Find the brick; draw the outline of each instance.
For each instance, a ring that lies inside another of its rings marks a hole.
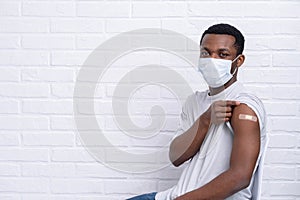
[[[272,19],[260,18],[262,19],[250,18],[235,18],[227,20],[229,21],[226,22],[229,23],[240,29],[243,33],[247,33],[247,35],[273,35],[274,31],[274,20]]]
[[[27,18],[9,18],[5,19],[4,17],[0,19],[0,24],[1,24],[0,28],[0,32],[9,33],[44,33],[49,31],[49,20],[47,19],[41,19],[37,18],[33,19]]]
[[[47,117],[36,117],[26,116],[28,117],[22,116],[0,116],[0,128],[3,130],[43,130],[48,129],[49,124],[48,119]]]
[[[289,85],[285,86],[284,84],[283,86],[279,85],[281,86],[272,87],[272,93],[271,97],[274,99],[291,100],[296,99],[300,99],[299,87],[298,85]]]
[[[125,150],[128,152],[133,152],[128,154],[131,156],[125,156],[122,154],[120,154],[116,151],[111,151],[109,155],[109,156],[106,157],[106,162],[109,163],[115,163],[119,162],[125,164],[123,163],[128,163],[128,165],[132,165],[132,167],[137,166],[139,166],[139,164],[143,165],[143,169],[148,169],[153,165],[155,166],[156,163],[159,158],[157,158],[157,153],[152,153],[153,151],[153,149],[145,148],[144,147],[140,148],[132,148],[134,147]],[[145,154],[148,156],[137,156],[144,154]],[[155,149],[154,150],[154,152],[157,152]],[[105,150],[107,149],[101,148]]]
[[[108,116],[110,117],[105,117],[105,130],[114,131],[137,131],[137,127],[134,127],[130,126],[130,124],[123,123],[129,118],[126,116],[119,116],[119,120],[123,122],[122,126],[121,127],[118,123],[117,125],[115,118],[112,116]],[[138,127],[146,127],[150,125],[151,121],[150,116],[133,116],[135,117],[131,117],[131,121],[135,123]]]
[[[291,134],[290,134],[284,133],[286,134],[281,134],[271,135],[269,144],[268,146],[272,148],[292,148],[297,147],[297,137],[295,135]]]
[[[103,20],[97,19],[79,19],[75,20],[71,19],[53,19],[51,22],[51,32],[60,33],[102,33],[103,31],[104,25]]]
[[[149,180],[108,180],[104,181],[104,187],[105,193],[110,194],[116,193],[123,194],[127,193],[132,194],[139,194],[148,193],[152,191],[156,191],[156,185],[155,181]]]
[[[162,21],[161,23],[162,29],[166,29],[175,31],[179,33],[191,35],[196,35],[199,37],[199,35],[207,29],[212,22],[213,24],[213,20],[208,19],[202,20],[204,19],[190,19],[187,21],[183,19],[179,19],[175,18],[176,19],[170,18],[166,18],[168,19],[162,19]],[[199,41],[196,42],[199,43],[200,41],[200,37],[199,39],[198,37]]]
[[[16,68],[0,68],[0,81],[7,82],[19,82],[20,80],[20,70]]]
[[[48,161],[48,157],[49,157],[47,149],[39,149],[37,148],[33,149],[21,148],[23,149],[7,148],[1,148],[0,153],[0,160],[3,161],[26,161],[24,162],[32,161],[36,162],[43,161]]]
[[[101,82],[104,83],[114,83],[118,82],[120,78],[128,73],[128,70],[124,69],[117,69],[111,68],[113,69],[109,69],[103,73],[103,75],[101,78]],[[84,76],[78,78],[77,80],[84,82],[91,82],[91,80],[96,79],[96,75],[94,74],[100,74],[98,73],[100,70],[96,68],[89,68],[84,70]]]
[[[44,194],[35,193],[29,194],[30,193],[26,194],[26,193],[24,194],[23,192],[22,196],[22,200],[37,200],[41,199],[46,200],[50,200],[50,198],[51,200],[50,195]]]
[[[273,90],[272,86],[268,85],[256,84],[249,84],[245,83],[244,86],[250,91],[257,96],[262,99],[270,99],[272,95]]]
[[[1,193],[0,198],[2,200],[21,200],[21,196],[16,194],[12,195],[6,194],[8,195],[2,194]]]
[[[22,15],[25,16],[37,16],[39,17],[44,16],[58,16],[62,17],[69,16],[75,16],[75,4],[72,2],[24,2],[22,8]]]
[[[0,2],[0,16],[19,16],[20,14],[20,4],[22,3],[18,2]]]
[[[91,98],[91,96],[90,92],[85,92],[87,91],[91,91],[89,90],[94,89],[94,83],[90,81],[90,83],[88,83],[79,81],[78,82],[79,78],[77,78],[77,89],[81,92],[76,92],[78,93],[74,94],[74,97],[79,98],[83,98],[88,97],[86,98]],[[101,99],[105,97],[105,84],[99,83],[96,86],[95,91],[93,96],[95,99],[93,100]],[[84,80],[88,81],[88,78],[84,78]]]
[[[295,36],[292,36],[288,37],[277,36],[277,37],[270,38],[270,45],[271,49],[276,50],[299,50],[299,47],[295,41],[299,39]]]
[[[92,108],[88,105],[93,104],[89,101],[85,100],[80,100],[77,105],[78,105],[78,112],[82,114],[90,114],[90,115],[94,113],[97,114],[113,114],[113,112],[111,102],[107,102],[100,100],[94,100],[94,104],[94,108]]]
[[[49,85],[42,83],[37,84],[31,83],[16,84],[14,83],[0,83],[0,94],[1,96],[12,97],[28,97],[32,98],[37,97],[48,97],[50,92],[49,87]]]
[[[18,146],[20,144],[19,133],[17,132],[11,131],[13,132],[4,131],[6,132],[1,132],[0,135],[0,145],[3,146]]]
[[[179,2],[161,2],[157,3],[153,2],[145,2],[139,3],[141,2],[137,2],[132,4],[132,16],[136,18],[137,17],[149,17],[153,18],[158,17],[181,17],[185,16],[186,11],[186,7],[185,3]],[[155,12],[152,11],[156,10],[155,11]]]
[[[188,5],[188,16],[193,17],[204,17],[204,16],[208,17],[215,16],[219,16],[234,17],[241,16],[242,13],[243,3],[231,3],[230,8],[229,6],[225,6],[227,2],[200,2],[202,3],[196,2],[189,2]]]
[[[76,175],[75,166],[74,164],[64,163],[25,163],[21,165],[22,172],[22,176],[25,177],[57,177],[59,178],[68,177],[68,178],[77,176]]]
[[[105,28],[106,32],[111,33],[119,33],[132,30],[146,28],[160,28],[160,20],[152,19],[108,19],[105,24]]]
[[[265,160],[266,160],[266,163],[277,164],[292,164],[299,163],[300,159],[299,160],[300,155],[299,151],[291,150],[275,150],[275,149],[267,152]]]
[[[270,67],[271,65],[271,58],[270,54],[260,53],[244,53],[246,54],[246,58],[245,61],[241,67],[241,68],[245,68],[249,69],[255,67]]]
[[[106,142],[101,140],[97,140],[96,138],[99,138],[99,134],[101,134],[103,134],[110,143],[114,146],[120,147],[129,145],[132,143],[131,142],[130,138],[126,135],[122,133],[113,132],[109,132],[105,130],[102,128],[103,131],[100,133],[100,131],[98,130],[92,131],[88,131],[80,132],[80,135],[76,138],[77,142],[76,141],[77,146],[83,146],[88,147],[86,146],[96,147],[100,147],[100,148],[107,144]],[[88,141],[83,142],[81,138],[83,137],[94,138],[96,139],[86,142]]]
[[[50,119],[51,127],[52,130],[75,130],[76,126],[75,128],[74,118],[69,116],[59,116],[55,117],[51,117]]]
[[[26,146],[73,146],[74,144],[74,135],[72,134],[62,134],[64,133],[56,134],[44,134],[46,133],[41,134],[37,133],[38,134],[33,134],[25,133],[27,134],[22,134],[23,144]]]
[[[299,14],[295,11],[300,8],[300,4],[297,2],[275,2],[277,3],[271,2],[250,2],[246,4],[244,4],[243,15],[243,16],[250,17],[262,17],[267,18],[265,17],[271,18],[280,16],[280,18],[292,18],[299,17]]]
[[[292,20],[281,19],[283,20],[277,20],[273,22],[273,33],[276,34],[290,35],[294,34],[298,34],[300,31],[300,20],[297,18],[296,18]]]
[[[271,119],[271,122],[272,130],[277,131],[299,131],[300,129],[300,124],[298,123],[299,119],[293,118],[295,119],[287,118],[273,118],[275,119]]]
[[[76,164],[76,173],[79,177],[94,178],[119,178],[124,177],[124,179],[127,175],[121,172],[114,170],[102,165],[96,164],[82,164],[78,163],[80,164]]]
[[[275,181],[273,180],[284,181],[291,181],[295,180],[296,174],[296,169],[295,167],[283,166],[284,167],[265,166],[264,169],[264,180],[270,180]]]
[[[22,47],[26,49],[73,49],[74,47],[74,37],[65,35],[43,34],[44,35],[26,35],[22,36]]]
[[[0,164],[0,175],[1,177],[6,176],[20,176],[21,172],[20,166],[16,164],[6,164],[2,163],[4,164]]]
[[[160,95],[163,100],[166,101],[166,100],[171,101],[181,101],[177,103],[179,104],[177,105],[180,106],[173,109],[181,109],[180,107],[193,92],[190,91],[197,91],[202,92],[207,90],[208,88],[207,84],[205,83],[201,75],[199,75],[199,77],[198,84],[192,83],[187,82],[188,85],[181,83],[171,83],[173,84],[168,83],[167,88],[161,88],[161,93]]]
[[[290,52],[288,53],[281,52],[277,53],[273,53],[273,66],[276,67],[299,67],[300,57],[299,59],[300,55],[299,53]]]
[[[56,97],[66,98],[69,97],[73,97],[74,89],[74,84],[67,83],[63,83],[59,82],[61,83],[55,83],[51,84],[51,94]]]
[[[89,199],[98,200],[106,200],[107,198],[108,197],[103,194],[97,194],[99,193],[94,194],[90,193],[92,194],[85,193],[87,194],[76,194],[76,195],[69,193],[71,194],[66,194],[60,193],[62,194],[54,194],[49,197],[49,200],[91,200]],[[116,195],[112,195],[114,196],[109,195],[109,199],[111,200],[115,200],[124,199],[126,198],[126,196]],[[24,200],[35,200],[35,199],[32,198],[32,195],[28,195],[28,198],[24,198]],[[36,199],[37,200],[44,199],[46,198],[44,194],[44,197],[40,195],[41,196],[36,197]],[[35,196],[37,196],[36,194]]]
[[[283,69],[285,70],[277,69],[251,69],[252,66],[247,66],[243,69],[243,75],[242,79],[244,82],[251,83],[277,83],[275,84],[285,83],[296,84],[298,81],[298,71],[294,69]]]
[[[130,96],[131,95],[130,92],[134,92],[136,91],[132,91],[133,86],[132,85],[128,85],[123,83],[118,85],[119,89],[117,94],[115,91],[117,86],[107,85],[106,90],[106,95],[109,97],[114,97],[115,99],[120,98],[127,98],[127,100]],[[151,99],[152,101],[157,100],[159,99],[160,95],[160,87],[156,85],[149,85],[151,86],[146,86],[148,87],[142,90],[138,91],[137,90],[138,94],[136,94],[142,96],[139,98],[145,98],[149,100]],[[109,75],[106,80],[105,78],[103,81],[108,81]]]
[[[294,103],[284,103],[284,107],[282,102],[267,102],[269,103],[264,103],[266,111],[268,115],[277,116],[296,116],[298,112],[297,109],[297,105]]]
[[[130,13],[130,3],[128,2],[103,2],[99,1],[101,2],[78,2],[77,5],[77,16],[92,17],[103,17],[107,18],[124,17],[124,18],[129,17]]]
[[[297,173],[296,171],[297,175],[297,179],[299,182],[300,178],[300,167],[297,167]]]
[[[48,52],[38,51],[13,51],[5,50],[7,51],[1,50],[0,53],[0,67],[1,65],[8,66],[6,65],[21,66],[33,66],[48,65],[49,63],[49,56]]]
[[[158,106],[159,106],[164,110],[166,115],[177,115],[179,116],[181,109],[180,111],[181,105],[176,101],[174,101],[163,99],[156,101],[147,100],[147,97],[143,97],[146,99],[144,100],[135,100],[136,98],[133,100],[131,100],[129,105],[128,106],[128,107],[130,114],[141,114],[145,115],[150,113],[152,108],[157,105]],[[142,97],[141,97],[139,98],[144,98]]]
[[[22,80],[27,81],[45,81],[45,82],[49,81],[53,81],[58,82],[56,81],[63,82],[73,82],[75,78],[75,74],[73,69],[58,69],[48,68],[45,68],[41,69],[23,69],[22,72]]]
[[[270,194],[276,196],[280,195],[283,196],[289,195],[292,196],[298,196],[300,195],[300,191],[297,189],[300,187],[300,183],[296,182],[277,182],[279,183],[272,182],[274,183],[269,183],[268,187],[273,189],[271,191],[270,189]]]
[[[73,105],[71,101],[67,100],[52,101],[40,100],[24,100],[22,104],[22,111],[25,113],[32,113],[51,114],[72,114],[73,112]]]
[[[52,193],[59,194],[78,194],[76,193],[82,194],[86,193],[97,194],[102,193],[103,189],[103,181],[101,180],[95,180],[75,179],[70,179],[66,180],[58,179],[52,179],[51,184],[51,189]]]
[[[96,48],[100,45],[105,41],[105,37],[104,36],[94,35],[96,36],[84,35],[80,35],[76,37],[76,49],[91,50],[95,49]]]
[[[208,17],[212,16],[227,17],[243,17],[252,18],[256,17],[267,18],[276,17],[280,16],[281,18],[290,17],[300,17],[296,14],[299,7],[299,3],[291,2],[288,3],[284,2],[241,2],[230,2],[230,6],[228,6],[228,2],[204,2],[198,3],[191,2],[187,4],[189,9],[188,15],[191,17],[204,17],[204,16]]]
[[[48,191],[48,180],[41,178],[24,178],[20,179],[16,178],[4,178],[0,179],[0,185],[3,187],[0,187],[0,191],[3,192],[16,192],[35,193],[44,193]]]
[[[15,113],[15,114],[19,113],[20,107],[19,109],[20,105],[19,107],[19,102],[15,100],[0,100],[0,113]]]
[[[73,148],[69,149],[56,149],[52,150],[51,159],[52,161],[67,162],[95,162],[94,158],[84,149],[78,149]]]
[[[101,130],[104,126],[104,118],[102,117],[97,117],[97,120],[98,124],[93,124],[92,121],[93,120],[92,116],[88,116],[80,115],[82,116],[78,116],[81,122],[81,126],[80,127],[74,126],[76,125],[74,119],[74,117],[65,116],[57,117],[51,117],[51,129],[54,130],[72,130],[76,129],[85,130],[99,130],[99,125]]]
[[[253,50],[251,51],[254,51],[269,50],[273,48],[273,44],[277,42],[273,41],[275,42],[271,42],[271,39],[276,39],[264,36],[249,36],[246,38],[245,51]],[[292,46],[288,45],[286,47],[285,42],[282,46],[282,48],[289,48],[287,49],[293,48],[291,47],[296,46],[292,44],[296,44],[293,42],[291,42]],[[277,38],[276,37],[277,40],[275,41],[281,41]],[[279,39],[283,39],[282,37]],[[276,45],[279,46],[281,45]],[[289,42],[288,44],[290,44]]]
[[[0,41],[1,41],[0,45],[0,49],[16,49],[20,47],[20,37],[17,35],[9,34],[11,35],[0,35]]]
[[[56,51],[51,54],[51,65],[58,66],[81,66],[87,58],[91,52],[83,51]]]

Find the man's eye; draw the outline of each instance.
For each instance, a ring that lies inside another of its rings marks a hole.
[[[209,53],[207,52],[201,52],[200,55],[201,57],[205,57],[209,56]]]
[[[218,55],[222,58],[225,58],[226,57],[230,55],[225,53],[221,53]]]

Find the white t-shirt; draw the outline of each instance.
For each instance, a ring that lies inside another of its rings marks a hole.
[[[223,123],[219,125],[212,125],[208,131],[208,132],[199,151],[189,160],[178,181],[178,183],[168,190],[156,193],[155,200],[172,200],[188,192],[201,187],[228,169],[229,169],[230,159],[234,134],[230,125],[230,123]],[[227,198],[227,200],[247,200],[251,199],[258,200],[260,193],[262,173],[262,166],[265,149],[267,145],[266,124],[266,116],[263,104],[257,97],[247,92],[243,85],[239,82],[235,82],[219,94],[211,96],[208,95],[208,90],[204,92],[196,92],[188,98],[182,109],[180,126],[178,130],[177,135],[182,133],[189,129],[202,113],[206,111],[212,102],[219,100],[236,100],[246,104],[255,112],[258,118],[260,127],[260,137],[261,143],[259,156],[252,177],[250,184],[248,187]]]

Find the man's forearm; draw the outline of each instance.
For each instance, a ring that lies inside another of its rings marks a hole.
[[[210,125],[210,121],[201,115],[195,122],[190,129],[189,129],[184,133],[173,140],[170,146],[170,149],[169,154],[171,162],[176,166],[178,166],[185,162],[185,161],[189,159],[197,153],[205,137]]]
[[[250,179],[241,172],[237,171],[229,170],[224,172],[208,183],[202,187],[187,193],[175,199],[176,200],[222,200],[245,188],[249,185]]]

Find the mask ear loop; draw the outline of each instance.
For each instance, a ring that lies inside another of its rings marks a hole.
[[[234,63],[241,55],[240,53],[233,61],[232,59],[232,63]]]
[[[233,60],[232,61],[233,64],[241,55],[242,54],[239,55]],[[232,74],[233,77],[236,72],[238,67],[237,66]]]

